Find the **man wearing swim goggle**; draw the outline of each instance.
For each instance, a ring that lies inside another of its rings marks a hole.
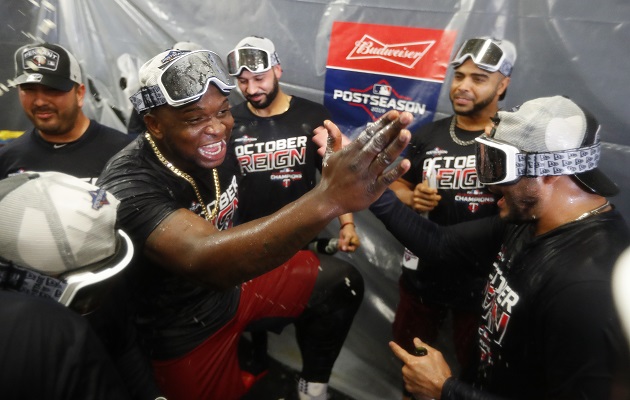
[[[600,145],[596,144],[588,147],[553,152],[531,153],[521,151],[518,147],[493,138],[496,128],[492,128],[489,135],[476,138],[476,162],[479,180],[486,185],[506,185],[515,183],[522,177],[532,177],[552,175],[570,175],[577,171],[588,171],[596,167],[600,157]],[[499,124],[501,120],[497,119],[494,123]]]
[[[234,124],[227,95],[236,86],[219,57],[211,51],[182,51],[170,50],[157,55],[142,66],[139,72],[141,89],[132,99],[136,109],[144,113],[147,132],[111,159],[98,183],[120,200],[118,221],[139,251],[130,274],[141,342],[151,359],[155,377],[169,399],[239,399],[249,390],[238,360],[239,340],[244,330],[256,323],[262,329],[281,329],[283,325],[295,321],[298,340],[303,350],[304,375],[330,368],[336,357],[340,348],[326,333],[345,315],[330,304],[355,304],[362,296],[363,287],[361,277],[349,276],[342,290],[326,291],[328,275],[320,272],[318,259],[305,253],[294,263],[295,255],[335,217],[367,207],[392,179],[397,179],[407,167],[406,163],[391,165],[409,141],[409,131],[400,130],[411,122],[412,114],[391,112],[340,153],[331,154],[322,173],[322,183],[306,194],[273,214],[239,226],[233,226],[233,218],[240,209],[237,165],[228,158],[227,146]]]
[[[454,70],[449,92],[454,115],[422,126],[414,133],[406,155],[413,165],[410,171],[390,186],[399,199],[417,212],[422,213],[432,221],[444,226],[482,218],[497,213],[495,198],[477,178],[474,162],[475,156],[475,140],[499,109],[499,103],[504,97],[511,79],[511,74],[516,58],[516,49],[510,41],[487,38],[469,38],[461,44],[450,64]],[[465,369],[471,360],[470,354],[476,334],[476,300],[480,298],[484,283],[482,278],[466,265],[458,265],[454,273],[442,263],[430,266],[405,248],[399,285],[400,298],[393,325],[394,339],[409,351],[413,350],[413,335],[419,336],[432,345],[444,334],[445,320],[452,320],[455,355],[460,369]],[[403,400],[412,397],[403,390]]]
[[[566,97],[557,96],[532,100],[511,111],[499,111],[494,128],[488,125],[485,135],[477,139],[477,166],[479,177],[498,196],[499,215],[443,228],[415,214],[387,192],[370,209],[402,243],[424,260],[443,263],[465,263],[481,269],[487,280],[482,300],[475,371],[465,377],[455,378],[441,354],[417,337],[413,345],[427,348],[428,356],[418,357],[391,342],[393,353],[404,362],[403,373],[407,389],[418,398],[465,399],[495,398],[528,399],[540,398],[591,399],[613,398],[613,391],[628,392],[630,384],[627,379],[630,361],[611,293],[611,274],[618,255],[630,245],[630,232],[622,216],[606,198],[618,193],[618,187],[599,170],[600,125],[589,112]]]

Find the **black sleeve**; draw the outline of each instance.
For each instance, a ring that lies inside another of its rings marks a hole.
[[[102,187],[115,196],[120,202],[117,213],[119,227],[129,235],[134,243],[135,249],[139,253],[143,251],[142,247],[153,230],[169,215],[180,207],[171,195],[167,184],[160,180],[160,176],[150,169],[137,165],[133,159],[134,155],[124,155],[113,160],[106,166],[98,181],[97,185]]]
[[[19,293],[11,293],[0,290],[0,320],[2,324],[0,331],[0,388],[2,388],[2,398],[19,399],[82,400],[86,399],[101,400],[118,399],[123,400],[131,398],[118,372],[99,339],[84,318],[50,299],[38,298]]]
[[[542,296],[537,315],[537,324],[546,327],[535,340],[543,349],[544,359],[540,360],[546,375],[544,379],[549,383],[547,398],[558,399],[607,399],[615,397],[610,391],[614,388],[627,394],[629,389],[628,372],[628,351],[620,331],[610,288],[610,282],[604,280],[573,283],[562,290],[549,296]],[[618,379],[622,376],[621,371],[625,374],[625,379]]]
[[[402,203],[391,190],[387,190],[370,208],[374,215],[382,221],[387,229],[407,248],[425,261],[430,263],[447,262],[455,264],[463,263],[476,266],[484,271],[491,267],[491,263],[499,249],[506,226],[497,215],[450,226],[441,226],[423,217]]]
[[[502,400],[504,398],[493,395],[479,389],[477,389],[470,385],[451,377],[446,380],[443,387],[441,395],[441,400]]]
[[[115,279],[108,294],[103,300],[98,308],[85,316],[88,321],[103,343],[108,353],[116,365],[120,374],[133,398],[137,400],[152,400],[162,395],[154,379],[153,373],[149,358],[141,350],[137,341],[137,332],[133,320],[133,312],[131,297],[131,289],[124,273]]]

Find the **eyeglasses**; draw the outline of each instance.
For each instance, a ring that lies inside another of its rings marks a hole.
[[[469,39],[462,45],[450,64],[457,67],[464,63],[468,57],[480,68],[490,72],[500,71],[504,76],[509,76],[513,67],[511,63],[505,60],[505,54],[501,48],[491,39]]]
[[[86,267],[86,270],[81,272],[73,271],[65,276],[53,277],[29,268],[20,266],[10,261],[0,258],[0,289],[19,292],[40,297],[50,298],[82,314],[86,314],[93,310],[102,298],[103,292],[108,289],[112,278],[119,273],[129,264],[133,257],[133,246],[130,238],[125,232],[118,230],[119,235],[116,254],[111,257],[100,262],[95,266]]]
[[[487,185],[504,184],[509,184],[525,176],[529,177],[559,175],[572,175],[588,171],[596,168],[600,157],[600,143],[587,147],[560,151],[537,153],[529,153],[523,152],[513,145],[485,136],[476,137],[476,163],[477,175],[480,182]]]
[[[196,101],[206,93],[211,82],[226,95],[236,87],[233,78],[228,74],[220,58],[216,53],[206,50],[189,51],[165,67],[157,76],[157,85],[144,87],[130,98],[135,108],[139,112],[165,104],[177,107]]]
[[[237,76],[241,74],[243,69],[246,69],[253,73],[261,73],[269,70],[272,66],[272,58],[269,52],[261,48],[249,47],[233,49],[227,56],[227,65],[229,74],[233,76]]]

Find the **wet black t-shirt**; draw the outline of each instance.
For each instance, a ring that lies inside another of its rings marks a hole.
[[[498,399],[489,394],[512,399],[611,399],[611,390],[617,385],[621,393],[628,393],[628,365],[630,358],[612,297],[611,276],[616,259],[630,244],[630,232],[621,214],[615,210],[563,225],[537,237],[533,235],[534,224],[527,223],[519,225],[508,224],[494,216],[442,228],[416,215],[389,191],[369,208],[399,240],[427,260],[481,264],[486,269],[486,284],[481,302],[476,376],[470,378],[475,387],[450,379],[444,387],[441,399]]]
[[[197,284],[151,261],[143,255],[144,244],[151,233],[169,214],[181,208],[188,209],[198,214],[202,212],[191,184],[174,174],[160,163],[144,137],[140,136],[110,161],[98,183],[121,201],[118,212],[118,219],[121,228],[131,236],[135,249],[135,259],[130,272],[135,292],[137,311],[136,323],[140,332],[142,343],[153,359],[168,359],[182,355],[191,350],[231,319],[235,313],[238,305],[240,289],[237,285],[231,290],[217,291]],[[237,204],[237,185],[235,164],[228,158],[219,169],[221,188],[220,208],[214,223],[220,230],[230,228]],[[193,176],[209,213],[214,208],[216,201],[212,172],[209,170]]]
[[[3,399],[96,400],[131,399],[122,379],[98,337],[84,318],[52,300],[28,295],[0,290],[0,320],[2,324],[0,331],[0,385]]]

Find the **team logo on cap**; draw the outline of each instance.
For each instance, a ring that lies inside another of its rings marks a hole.
[[[95,210],[99,210],[102,206],[110,204],[107,198],[107,193],[104,189],[100,188],[96,191],[89,191],[89,192],[92,197],[92,208]]]
[[[33,73],[35,74],[30,74],[26,79],[26,83],[39,83],[42,81],[43,77],[43,75],[38,73]]]
[[[22,57],[24,69],[29,69],[34,70],[45,69],[53,71],[56,71],[58,67],[60,57],[58,53],[44,47],[35,47],[24,51]]]
[[[171,50],[161,61],[162,64],[161,68],[165,65],[170,63],[170,62],[184,54],[189,53],[191,52],[187,50]]]

